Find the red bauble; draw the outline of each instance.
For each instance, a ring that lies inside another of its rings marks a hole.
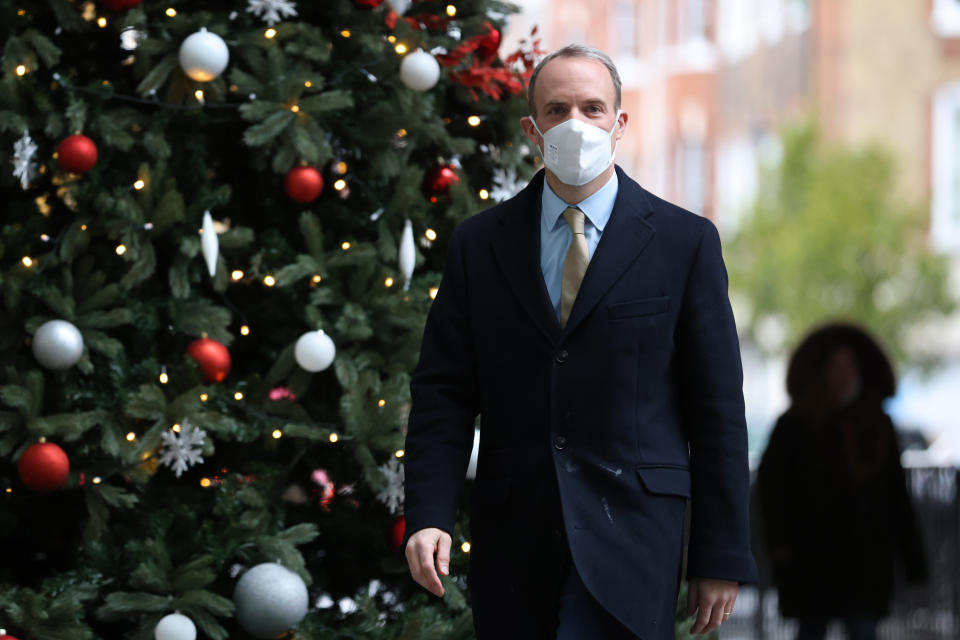
[[[383,0],[354,0],[357,5],[365,8],[374,9],[378,7],[382,4]]]
[[[437,166],[427,171],[424,177],[421,187],[423,193],[430,202],[435,202],[440,195],[449,196],[449,190],[452,185],[458,183],[459,179],[452,166]]]
[[[210,338],[201,338],[194,341],[188,346],[186,351],[199,365],[204,377],[206,383],[221,382],[226,378],[231,366],[230,354],[226,346],[219,342]]]
[[[21,479],[26,486],[35,491],[42,492],[49,492],[63,487],[67,480],[69,473],[69,460],[66,453],[58,445],[47,442],[41,442],[32,445],[25,450],[18,463],[18,472]]]
[[[501,35],[498,29],[490,27],[487,34],[481,37],[478,42],[477,49],[477,54],[483,59],[488,60],[497,56],[499,47],[501,40]]]
[[[7,635],[0,635],[0,640],[19,640],[13,636]]]
[[[390,536],[391,551],[398,551],[402,544],[405,531],[405,519],[403,515],[399,515],[394,521],[391,527]]]
[[[308,203],[313,201],[321,194],[323,187],[323,180],[321,174],[316,168],[308,166],[297,166],[289,170],[285,178],[285,186],[287,194],[295,201],[301,203]]]
[[[89,138],[80,134],[75,134],[64,139],[59,145],[57,151],[59,164],[66,171],[74,173],[85,173],[94,167],[98,158],[98,151],[95,143]]]
[[[99,3],[111,10],[116,11],[126,11],[140,4],[142,0],[99,0]]]

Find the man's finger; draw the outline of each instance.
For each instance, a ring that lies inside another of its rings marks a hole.
[[[715,601],[704,597],[699,597],[697,618],[695,623],[691,628],[690,632],[693,634],[700,634],[705,632],[710,621],[711,616]]]
[[[688,584],[687,616],[689,617],[693,615],[697,609],[699,602],[699,590],[697,582],[692,582]]]
[[[439,597],[443,596],[444,590],[435,569],[433,556],[434,552],[434,548],[423,544],[420,549],[418,556],[419,564],[419,571],[422,581],[418,580],[422,586],[435,595]]]
[[[706,633],[716,629],[721,625],[724,620],[723,614],[727,610],[723,607],[727,605],[721,600],[717,600],[713,606],[709,618],[708,623],[703,633]]]
[[[452,541],[449,535],[445,534],[442,534],[439,539],[437,557],[437,564],[440,574],[445,575],[449,575],[450,554]]]

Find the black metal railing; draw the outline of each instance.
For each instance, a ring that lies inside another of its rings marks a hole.
[[[923,535],[930,569],[930,581],[921,587],[907,585],[904,580],[898,580],[890,615],[881,622],[880,637],[884,640],[952,640],[960,637],[960,521],[960,503],[957,489],[960,482],[960,471],[953,467],[943,468],[910,468],[906,470],[908,485]],[[721,640],[793,640],[796,627],[793,621],[783,619],[778,612],[776,591],[769,582],[769,567],[760,544],[755,544],[754,551],[761,570],[761,584],[742,588],[734,614],[720,630]],[[839,624],[834,624],[829,631],[828,640],[841,640],[845,637]]]

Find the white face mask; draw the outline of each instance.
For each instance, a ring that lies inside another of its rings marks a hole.
[[[568,185],[579,186],[586,184],[599,176],[610,166],[615,154],[615,148],[611,150],[609,142],[610,138],[616,130],[621,112],[618,110],[614,125],[609,132],[574,118],[568,120],[542,133],[531,115],[530,117],[535,129],[543,139],[543,149],[542,154],[545,166],[553,172],[561,182]]]

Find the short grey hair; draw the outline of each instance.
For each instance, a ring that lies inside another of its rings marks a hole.
[[[536,82],[543,67],[553,59],[564,57],[575,57],[592,59],[601,62],[609,71],[615,90],[615,100],[614,109],[619,110],[621,106],[622,90],[622,85],[620,77],[614,63],[609,55],[597,48],[581,44],[571,44],[549,54],[537,64],[530,79],[527,92],[529,113],[535,116],[534,91]]]

